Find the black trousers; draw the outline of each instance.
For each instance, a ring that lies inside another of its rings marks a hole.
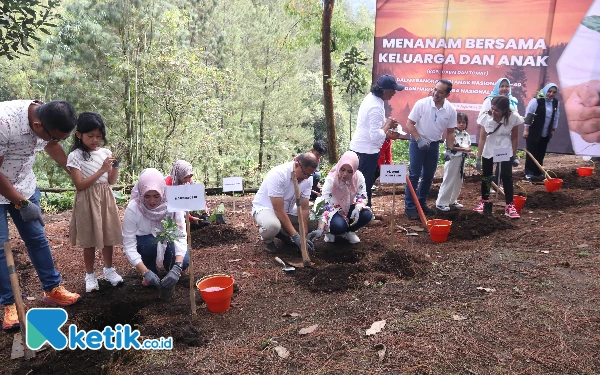
[[[513,192],[514,194],[512,175],[512,164],[509,160],[501,163],[501,170],[500,177],[503,183],[503,187],[505,194],[505,198],[506,204],[513,203]],[[483,200],[488,200],[491,184],[493,177],[493,171],[494,163],[492,158],[488,158],[482,157],[482,174],[483,174],[481,186],[481,195]]]
[[[539,163],[539,164],[543,166],[543,162],[549,141],[550,141],[550,137],[549,136],[545,137],[540,137],[538,141],[534,141],[526,138],[526,147],[527,149]],[[537,176],[542,176],[543,172],[539,169],[529,155],[526,155],[525,168],[525,174],[529,174]]]

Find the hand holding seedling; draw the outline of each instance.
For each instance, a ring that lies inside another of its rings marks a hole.
[[[113,164],[113,163],[115,160],[114,158],[109,156],[104,161],[101,168],[104,171],[109,171]]]

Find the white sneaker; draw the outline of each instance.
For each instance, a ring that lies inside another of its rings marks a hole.
[[[104,268],[103,270],[105,278],[114,286],[116,286],[123,282],[123,278],[119,275],[113,267],[109,268]]]
[[[490,194],[495,194],[496,192],[494,188],[490,188]]]
[[[342,237],[349,241],[351,244],[355,244],[360,242],[360,238],[357,236],[355,232],[348,232],[344,234],[343,233]]]
[[[456,208],[456,209],[460,209],[464,208],[464,205],[461,204],[457,202],[454,203],[449,206]]]
[[[450,207],[448,206],[436,205],[436,208],[441,211],[448,212],[446,211],[450,211]]]
[[[93,292],[94,290],[98,291],[99,289],[98,281],[95,273],[87,274],[87,272],[85,277],[86,287],[86,292],[89,293]]]
[[[326,233],[324,236],[324,241],[327,242],[332,242],[332,244],[335,240],[335,235],[330,233]]]

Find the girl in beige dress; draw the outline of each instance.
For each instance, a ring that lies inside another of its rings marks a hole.
[[[82,247],[84,253],[86,292],[91,292],[99,289],[98,283],[94,268],[95,248],[101,248],[104,264],[104,276],[114,287],[123,282],[122,278],[112,266],[113,246],[122,243],[120,220],[115,198],[110,185],[115,184],[118,178],[118,171],[119,163],[112,156],[111,151],[100,146],[106,142],[105,127],[100,114],[85,111],[79,116],[73,145],[69,154],[67,164],[71,172],[71,177],[76,187],[76,193],[70,226],[70,234],[71,244]]]

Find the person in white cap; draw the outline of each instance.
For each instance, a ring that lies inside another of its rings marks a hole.
[[[407,134],[401,131],[395,131],[399,123],[393,118],[385,118],[384,101],[390,100],[394,96],[396,92],[404,90],[404,86],[397,83],[395,78],[390,75],[382,75],[371,88],[370,93],[364,98],[358,111],[357,126],[350,144],[350,149],[358,155],[359,159],[359,163],[358,170],[364,175],[368,200],[367,206],[371,206],[372,189],[375,179],[375,173],[378,165],[378,161],[380,154],[380,150],[386,138],[392,140],[398,139],[401,134]]]

